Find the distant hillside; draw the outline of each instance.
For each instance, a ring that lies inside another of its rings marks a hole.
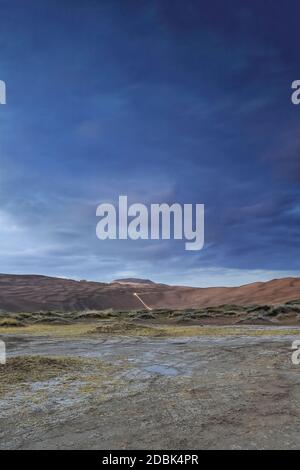
[[[155,284],[154,282],[148,279],[132,278],[124,278],[120,279],[117,279],[112,282],[115,282],[123,284]]]
[[[13,312],[60,311],[76,311],[90,309],[105,309],[110,308],[123,310],[130,309],[141,309],[141,303],[134,293],[138,292],[140,298],[153,308],[185,308],[213,306],[224,304],[248,305],[259,304],[278,304],[300,298],[300,278],[290,278],[278,279],[267,282],[259,282],[238,287],[222,287],[200,288],[173,286],[158,284],[148,280],[129,278],[115,281],[109,284],[100,282],[80,281],[36,275],[18,275],[0,274],[0,309]]]

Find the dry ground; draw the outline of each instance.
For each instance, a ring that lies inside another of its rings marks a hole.
[[[115,319],[62,325],[36,324],[23,327],[1,327],[0,338],[6,341],[9,357],[7,366],[0,366],[0,449],[141,449],[280,448],[300,448],[299,428],[300,424],[300,367],[291,364],[291,341],[300,338],[300,328],[268,326],[197,326],[149,324],[144,320],[135,326],[115,327]]]

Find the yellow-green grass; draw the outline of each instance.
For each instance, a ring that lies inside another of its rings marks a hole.
[[[295,335],[297,330],[293,329],[283,329],[279,327],[275,327],[271,329],[261,329],[253,327],[249,328],[245,327],[223,326],[199,326],[171,326],[161,327],[167,336],[236,336],[262,336]]]
[[[85,334],[92,328],[98,326],[98,323],[94,322],[92,323],[77,323],[64,325],[42,324],[37,323],[29,325],[22,327],[14,327],[12,326],[0,327],[0,334],[25,334],[32,335],[61,336],[80,336]]]
[[[19,357],[9,358],[6,364],[0,365],[0,395],[2,395],[7,389],[17,385],[23,385],[28,382],[48,380],[56,377],[66,372],[77,371],[80,365],[80,360],[76,358],[58,357],[26,356],[24,357]]]
[[[0,328],[3,327],[7,328],[12,327],[17,327],[24,326],[24,323],[15,318],[5,317],[0,319]]]
[[[30,325],[23,327],[14,327],[12,326],[0,327],[0,334],[26,334],[36,336],[41,335],[57,337],[73,337],[90,335],[94,337],[98,335],[103,335],[108,336],[112,335],[123,336],[160,336],[164,337],[191,336],[239,336],[243,335],[252,336],[267,336],[290,335],[296,334],[297,330],[290,328],[280,328],[280,326],[266,329],[245,326],[241,327],[229,326],[202,326],[194,325],[190,326],[174,325],[161,325],[131,324],[128,328],[128,323],[104,322],[99,321],[88,323],[77,323],[65,325],[39,324]]]
[[[15,390],[16,387],[23,387],[35,382],[41,382],[56,378],[60,378],[64,386],[71,382],[76,381],[81,377],[83,388],[88,387],[92,388],[99,385],[109,378],[111,379],[114,372],[129,367],[127,363],[115,365],[97,358],[81,358],[61,356],[52,357],[35,355],[37,356],[20,356],[9,358],[5,364],[0,365],[0,397],[10,390]]]

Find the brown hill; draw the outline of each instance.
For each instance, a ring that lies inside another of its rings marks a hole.
[[[122,279],[117,279],[113,281],[113,283],[126,284],[151,284],[151,285],[155,284],[154,282],[148,279],[134,278],[120,278]]]
[[[300,278],[291,278],[277,279],[267,282],[259,282],[237,287],[222,287],[200,288],[173,286],[151,283],[135,283],[123,281],[121,282],[105,283],[86,281],[80,281],[36,275],[16,275],[0,274],[0,309],[13,312],[60,311],[76,311],[90,309],[105,309],[109,308],[125,310],[130,309],[140,309],[142,305],[137,297],[133,295],[136,291],[143,301],[153,308],[187,308],[219,305],[224,304],[248,305],[257,304],[278,304],[300,298]]]

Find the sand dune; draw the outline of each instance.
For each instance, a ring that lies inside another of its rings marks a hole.
[[[13,312],[57,311],[74,311],[90,309],[141,309],[141,302],[133,295],[136,291],[149,306],[156,308],[185,308],[226,304],[248,305],[255,304],[279,304],[291,300],[300,299],[300,278],[291,278],[277,279],[267,282],[259,282],[237,287],[221,287],[199,288],[171,286],[131,279],[129,282],[120,280],[108,284],[99,282],[80,281],[36,275],[18,275],[0,274],[0,309]]]

